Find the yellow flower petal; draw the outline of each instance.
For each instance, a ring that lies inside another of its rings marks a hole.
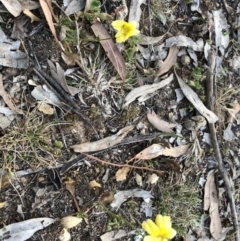
[[[171,218],[172,217],[168,216],[157,215],[156,219],[156,223],[160,230],[160,236],[165,237],[163,238],[171,239],[176,235],[176,231],[172,228],[171,219]]]
[[[172,227],[171,222],[171,218],[172,217],[168,216],[157,215],[156,218],[156,222],[157,226],[161,229],[170,229]]]
[[[143,241],[154,241],[154,237],[149,235],[148,235],[144,237]]]
[[[136,23],[134,21],[129,23],[122,20],[115,20],[117,21],[113,21],[112,24],[113,28],[118,31],[116,35],[115,36],[118,43],[124,42],[130,37],[138,34],[141,32],[137,29],[136,28]]]
[[[168,230],[161,236],[164,237],[167,239],[171,239],[177,234],[176,230],[175,230],[172,228]]]
[[[118,31],[120,31],[124,25],[125,23],[125,21],[121,20],[117,20],[112,22],[112,27]]]
[[[155,237],[150,235],[148,235],[144,237],[143,241],[167,241],[167,239],[159,237]]]
[[[121,33],[117,33],[115,36],[116,40],[117,43],[121,43],[126,41],[126,37],[122,34]]]
[[[155,221],[158,227],[160,228],[163,224],[163,216],[159,214],[159,215],[156,216],[156,220]]]
[[[147,219],[146,221],[142,223],[142,228],[149,234],[155,237],[160,235],[160,230],[158,226],[150,219]]]

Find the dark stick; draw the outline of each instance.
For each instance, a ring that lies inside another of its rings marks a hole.
[[[72,111],[78,115],[84,122],[92,128],[97,136],[98,138],[98,134],[96,130],[91,123],[90,119],[89,119],[83,115],[80,111],[81,111],[78,105],[74,102],[69,94],[70,93],[67,93],[57,81],[47,74],[41,69],[37,66],[36,65],[33,69],[38,76],[52,89],[53,89],[55,93],[61,101],[70,106]]]
[[[37,58],[35,54],[34,48],[30,39],[29,38],[28,43],[29,47],[33,55],[34,59],[34,61],[31,57],[30,60],[34,63],[35,67],[33,69],[35,72],[40,78],[48,87],[54,91],[54,92],[63,103],[71,108],[71,110],[75,113],[89,126],[93,129],[98,139],[99,137],[98,133],[96,130],[93,125],[92,125],[90,120],[81,113],[81,110],[74,100],[73,100],[68,92],[66,92],[59,82],[47,74],[42,70]]]
[[[151,133],[153,134],[135,136],[133,137],[128,137],[124,138],[121,142],[110,148],[105,149],[103,150],[90,153],[89,152],[86,154],[96,155],[101,153],[107,150],[107,149],[116,148],[116,147],[125,145],[139,142],[143,141],[147,141],[152,140],[158,136],[161,136],[161,133]],[[60,171],[61,174],[63,174],[67,171],[77,163],[82,160],[86,158],[87,157],[83,154],[81,154],[74,159],[64,164],[63,165]]]
[[[235,241],[240,241],[239,225],[238,220],[238,216],[236,211],[234,197],[231,184],[230,183],[229,179],[228,174],[224,166],[220,149],[218,142],[216,133],[215,124],[209,122],[209,126],[212,144],[218,164],[218,168],[220,173],[223,178],[227,195],[228,200],[230,205],[231,212],[233,225],[235,233]],[[215,64],[215,55],[216,55],[214,51],[209,51],[208,64],[206,84],[207,82],[207,96],[208,108],[212,111],[214,112],[213,95],[214,97],[214,82],[215,78],[214,74]]]

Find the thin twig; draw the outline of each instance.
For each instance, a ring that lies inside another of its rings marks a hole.
[[[209,123],[209,126],[212,144],[218,164],[218,168],[220,173],[223,178],[225,184],[225,188],[230,207],[231,211],[233,225],[235,233],[235,241],[240,241],[239,225],[237,212],[235,206],[235,202],[233,192],[232,190],[233,188],[230,182],[228,174],[225,168],[224,167],[221,153],[217,138],[215,126],[213,123]],[[215,78],[214,74],[215,64],[215,58],[216,54],[212,51],[213,52],[209,52],[208,62],[207,79],[206,81],[207,85],[207,93],[208,99],[207,97],[208,105],[209,109],[214,112],[213,98],[214,94],[214,83]]]
[[[145,170],[155,172],[159,174],[162,174],[167,172],[165,171],[159,171],[155,169],[144,167],[140,167],[132,165],[124,164],[119,164],[113,163],[106,161],[100,159],[91,155],[85,153],[81,153],[87,157],[99,162],[101,162],[101,163],[113,166],[122,167],[127,167],[137,169]]]
[[[80,108],[71,97],[68,92],[66,92],[59,82],[52,77],[47,74],[42,70],[35,53],[31,40],[29,39],[28,43],[32,53],[34,57],[34,61],[30,58],[30,60],[34,62],[35,65],[35,67],[33,69],[35,72],[45,84],[53,90],[54,92],[62,102],[71,107],[71,110],[81,118],[87,125],[93,129],[98,139],[99,137],[98,132],[92,124],[89,118],[83,115]]]

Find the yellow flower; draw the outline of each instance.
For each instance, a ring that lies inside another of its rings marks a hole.
[[[158,215],[157,214],[155,224],[152,220],[148,219],[144,222],[142,224],[142,228],[150,235],[148,235],[144,237],[144,241],[168,241],[168,239],[172,239],[176,234],[176,232],[172,227],[171,220],[170,216],[166,216]]]
[[[116,42],[119,43],[125,42],[129,37],[139,34],[141,32],[137,29],[136,28],[136,23],[134,21],[129,23],[122,20],[115,20],[117,21],[113,21],[112,24],[113,28],[118,31],[115,36],[116,38]]]

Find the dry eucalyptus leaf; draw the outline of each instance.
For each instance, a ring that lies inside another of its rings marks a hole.
[[[186,154],[187,150],[188,152],[189,146],[190,145],[183,145],[179,146],[173,147],[168,148],[166,147],[163,152],[164,157],[165,156],[178,157],[182,155]]]
[[[148,179],[147,179],[146,183],[151,184],[156,184],[159,179],[159,175],[158,177],[155,173],[148,175]]]
[[[135,177],[137,185],[140,186],[144,185],[143,184],[142,180],[142,176],[137,173],[136,173]]]
[[[20,4],[18,0],[1,0],[2,3],[6,8],[14,17],[18,17],[21,13],[23,9],[21,4]]]
[[[28,36],[27,31],[28,33],[27,26],[29,18],[27,16],[23,15],[22,15],[19,17],[14,19],[14,23],[11,35],[12,40],[13,39],[19,39],[19,40],[23,39]]]
[[[22,205],[20,204],[18,205],[17,206],[17,213],[19,213],[24,221],[25,217],[25,216],[22,209]]]
[[[1,54],[0,59],[0,65],[1,65],[14,68],[20,68],[27,69],[29,64],[28,61],[28,57],[25,53],[20,51],[19,48],[21,43],[19,40],[13,41],[10,40],[5,34],[0,27],[0,50]]]
[[[29,79],[28,82],[29,85],[33,86],[37,86],[38,85],[37,82],[32,79]]]
[[[45,114],[49,115],[53,115],[54,113],[54,109],[48,104],[44,102],[40,102],[40,103],[38,107],[39,111],[43,112]]]
[[[225,16],[222,11],[222,9],[218,9],[220,10],[212,11],[214,24],[215,42],[217,48],[218,48],[222,55],[224,55],[225,51],[226,48],[228,47],[230,39],[229,34],[222,34],[225,32],[229,32],[229,27],[228,22]]]
[[[236,115],[240,110],[240,105],[237,100],[236,98],[231,105],[233,107],[231,108],[227,108],[228,113],[229,111],[228,123],[232,123],[236,117]]]
[[[68,177],[64,182],[66,184],[66,188],[71,194],[74,201],[76,207],[78,211],[80,210],[79,205],[76,199],[75,194],[75,188],[76,182],[72,179]]]
[[[58,64],[60,63],[56,63],[56,68],[52,61],[51,60],[50,62],[49,58],[47,61],[50,68],[51,74],[55,80],[57,80],[66,92],[70,93],[73,96],[81,91],[79,90],[81,89],[70,86],[67,85],[67,80],[66,82],[65,74],[63,68]]]
[[[233,132],[232,129],[232,125],[234,124],[230,123],[229,123],[227,127],[223,132],[223,136],[224,140],[229,141],[233,141],[234,139],[238,139],[237,138]]]
[[[144,47],[140,45],[137,45],[138,49],[141,53],[142,57],[146,59],[147,60],[151,61],[162,60],[166,59],[167,55],[167,51],[165,50],[165,46],[164,44],[160,44],[160,45],[153,46],[153,53],[149,51],[149,48]]]
[[[152,206],[153,201],[149,198],[148,198],[144,199],[144,200],[141,205],[140,212],[146,213],[145,214],[145,216],[148,217],[152,217],[153,213]]]
[[[163,147],[159,144],[152,144],[152,145],[146,148],[135,156],[134,158],[138,159],[147,160],[152,159],[158,157],[158,156],[163,154],[164,148],[165,147]]]
[[[70,229],[76,226],[80,223],[82,222],[82,218],[80,218],[72,216],[68,216],[61,219],[61,224],[62,224],[64,228],[69,229]]]
[[[9,184],[10,186],[11,180],[10,176],[6,173],[2,175],[0,175],[0,190],[3,188],[7,187]]]
[[[50,29],[54,37],[56,42],[59,43],[59,41],[57,37],[56,32],[53,21],[52,16],[51,10],[50,9],[46,0],[39,0],[40,4],[46,19]]]
[[[152,37],[141,34],[140,35],[140,40],[138,44],[143,45],[151,45],[158,44],[165,36],[165,34],[161,36],[157,37]]]
[[[109,174],[110,170],[111,169],[107,168],[105,173],[103,177],[102,178],[102,182],[105,184],[107,182],[109,178]]]
[[[14,113],[10,108],[2,106],[0,106],[0,113],[6,115],[7,116],[15,114]]]
[[[177,78],[179,84],[183,92],[186,97],[194,106],[199,112],[202,115],[207,119],[209,123],[216,123],[214,122],[218,121],[218,117],[211,111],[207,109],[198,96],[182,79],[178,76],[175,69],[174,70],[175,74]]]
[[[116,209],[120,208],[121,204],[127,200],[128,198],[135,197],[140,198],[140,197],[147,201],[148,199],[148,202],[150,198],[154,198],[153,197],[150,192],[142,189],[132,189],[130,190],[120,191],[115,194],[114,196],[114,200],[111,204],[111,207],[115,209]]]
[[[185,35],[181,35],[177,36],[171,37],[167,39],[166,38],[166,42],[165,40],[166,47],[170,47],[174,45],[178,46],[179,47],[188,47],[196,51],[202,52],[203,50],[204,44],[203,39],[199,39],[198,41],[194,42],[192,39],[192,38],[184,36]]]
[[[63,229],[60,233],[58,237],[60,241],[70,241],[71,239],[71,234],[68,232],[66,228],[63,228]]]
[[[126,68],[125,61],[119,50],[116,45],[111,38],[111,37],[103,25],[99,22],[95,22],[91,27],[96,37],[97,37],[100,39],[100,43],[104,49],[109,59],[112,63],[122,80],[125,81],[127,71]]]
[[[22,241],[29,240],[30,237],[36,232],[50,225],[55,222],[55,219],[49,218],[34,218],[32,219],[31,219],[15,223],[4,226],[4,228],[0,229],[0,234],[1,240],[12,241]]]
[[[206,212],[209,208],[210,219],[211,218],[210,226],[210,230],[211,234],[216,240],[220,240],[223,234],[222,233],[222,226],[219,211],[218,202],[219,204],[218,196],[217,187],[216,189],[215,181],[214,172],[213,172],[208,175],[207,183],[206,181],[205,188],[204,205],[204,209]]]
[[[127,175],[130,170],[130,168],[128,167],[124,167],[122,168],[121,168],[116,172],[115,177],[116,175],[116,180],[117,182],[121,181],[126,180]]]
[[[117,239],[119,239],[128,235],[128,233],[124,230],[117,230],[119,231],[113,230],[115,231],[111,231],[104,234],[100,236],[101,240],[104,241],[113,241]]]
[[[65,11],[64,11],[67,16],[71,15],[72,14],[76,13],[83,9],[85,5],[85,1],[76,0],[72,0],[67,7]]]
[[[173,79],[173,74],[170,75],[170,76],[163,80],[158,83],[155,83],[151,85],[144,85],[136,88],[129,92],[125,98],[123,108],[125,108],[126,107],[136,99],[140,97],[142,97],[152,93],[159,89],[164,87],[170,83]]]
[[[5,200],[4,202],[0,202],[0,209],[4,207],[7,203]]]
[[[58,106],[61,106],[61,102],[54,92],[53,92],[45,85],[41,86],[39,85],[35,87],[31,93],[32,96],[37,100],[43,101],[43,100],[48,103],[51,104]]]
[[[40,19],[36,16],[28,9],[24,9],[23,13],[29,17],[30,19],[31,17],[31,22],[37,21],[41,21],[41,19]]]
[[[13,112],[21,114],[22,113],[24,113],[16,107],[14,103],[11,99],[7,92],[4,89],[2,77],[1,73],[0,76],[0,97],[1,95],[4,101]]]
[[[64,182],[66,185],[66,189],[73,195],[75,195],[75,190],[76,180],[75,182],[72,178],[68,177]]]
[[[95,187],[102,187],[101,184],[100,184],[94,180],[93,180],[91,181],[90,181],[89,185],[91,189]]]
[[[111,203],[114,199],[114,193],[112,192],[106,191],[102,193],[98,199],[99,201],[106,205]]]
[[[211,177],[213,173],[213,171],[211,171],[208,175],[207,181],[204,188],[204,211],[208,211],[208,210],[210,206],[210,199],[211,193],[210,186],[211,178],[213,177]]]
[[[143,160],[147,160],[155,158],[161,155],[174,157],[178,157],[185,154],[187,151],[189,147],[189,145],[183,145],[175,147],[171,147],[169,148],[161,146],[163,145],[157,144],[152,144],[152,145],[146,148],[135,156],[134,158]]]
[[[61,56],[65,63],[69,66],[74,66],[75,64],[75,59],[69,54],[67,54],[63,52],[62,51]]]
[[[19,50],[12,51],[11,47],[12,47],[11,43],[6,43],[0,42],[0,49],[1,53],[0,60],[0,65],[6,66],[9,67],[23,69],[27,69],[29,65],[28,60],[28,56],[23,52]]]
[[[167,57],[164,61],[160,67],[159,71],[156,74],[156,79],[159,75],[160,76],[169,71],[174,64],[176,63],[177,57],[179,50],[177,46],[173,46],[171,47],[170,48],[169,53]]]
[[[103,150],[114,146],[115,145],[121,142],[126,135],[134,128],[134,125],[130,125],[130,126],[125,127],[120,130],[116,134],[102,139],[94,142],[83,143],[81,144],[71,146],[70,148],[74,149],[75,152],[91,152]]]
[[[174,131],[170,128],[173,128],[177,126],[177,124],[169,123],[161,119],[160,118],[154,111],[147,113],[147,115],[148,121],[158,130],[169,133],[173,133]]]
[[[38,2],[29,0],[19,0],[17,1],[21,4],[23,9],[27,9],[32,10],[36,9],[40,7],[40,4]]]
[[[6,116],[2,114],[0,114],[0,127],[3,129],[7,128],[12,122],[15,118],[15,115],[10,115]]]

